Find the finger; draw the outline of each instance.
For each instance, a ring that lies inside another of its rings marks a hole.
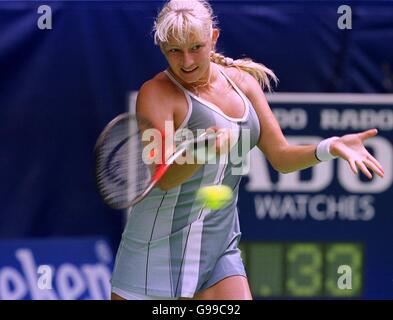
[[[383,174],[384,172],[384,170],[382,166],[376,158],[374,158],[370,153],[367,157],[367,159],[373,162],[379,169]]]
[[[375,136],[378,134],[378,130],[374,128],[375,129],[372,129],[359,133],[359,137],[363,140],[365,140]]]
[[[372,175],[364,163],[360,161],[356,161],[356,164],[360,170],[361,170],[364,175],[370,179],[372,179]]]
[[[379,176],[380,176],[382,179],[384,175],[383,171],[382,171],[371,161],[366,159],[366,160],[363,161],[366,166],[373,171]]]
[[[348,160],[348,162],[352,171],[354,174],[358,174],[358,172],[355,162],[351,160]]]

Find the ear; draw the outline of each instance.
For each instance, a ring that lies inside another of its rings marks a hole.
[[[220,34],[220,30],[217,28],[213,28],[212,33],[212,50],[214,50],[216,44]]]

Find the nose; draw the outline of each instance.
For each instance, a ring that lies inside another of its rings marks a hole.
[[[184,52],[183,55],[183,66],[186,70],[187,69],[192,66],[193,66],[194,62],[194,60],[191,54],[187,52]]]

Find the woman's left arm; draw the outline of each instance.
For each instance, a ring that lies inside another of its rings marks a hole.
[[[282,173],[288,173],[314,166],[320,162],[316,157],[316,145],[290,145],[283,134],[281,129],[274,115],[258,82],[252,76],[247,73],[242,71],[240,77],[235,76],[236,82],[247,96],[252,103],[259,119],[261,131],[259,139],[258,146],[264,154],[273,168]],[[377,160],[368,152],[364,146],[364,141],[376,135],[378,130],[373,129],[363,132],[345,135],[333,141],[330,146],[330,153],[335,156],[341,157],[349,163],[350,167],[354,173],[358,173],[358,168],[369,178],[373,177],[368,169],[370,169],[382,178],[384,174],[384,170]]]

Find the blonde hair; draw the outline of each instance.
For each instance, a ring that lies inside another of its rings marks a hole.
[[[234,59],[226,57],[223,55],[214,51],[211,54],[211,60],[216,63],[222,65],[227,66],[231,66],[244,71],[248,73],[255,78],[263,89],[267,89],[270,93],[272,90],[271,79],[276,85],[278,81],[277,77],[272,70],[268,68],[264,65],[260,63],[254,62],[251,58]]]
[[[169,0],[160,11],[155,21],[153,30],[154,34],[154,40],[155,44],[161,46],[166,43],[171,39],[183,44],[187,42],[191,33],[197,39],[204,39],[212,35],[212,30],[216,27],[217,23],[210,5],[206,0]],[[277,83],[277,78],[272,70],[263,65],[248,58],[238,59],[234,60],[212,50],[210,58],[212,62],[225,66],[232,66],[247,72],[255,78],[260,83],[261,87],[270,91],[272,90],[271,80]]]
[[[157,46],[167,42],[171,38],[177,42],[184,44],[189,38],[190,33],[198,39],[204,39],[211,35],[212,29],[215,24],[212,10],[209,4],[204,0],[169,0],[164,6],[158,15],[154,24],[154,41]]]

